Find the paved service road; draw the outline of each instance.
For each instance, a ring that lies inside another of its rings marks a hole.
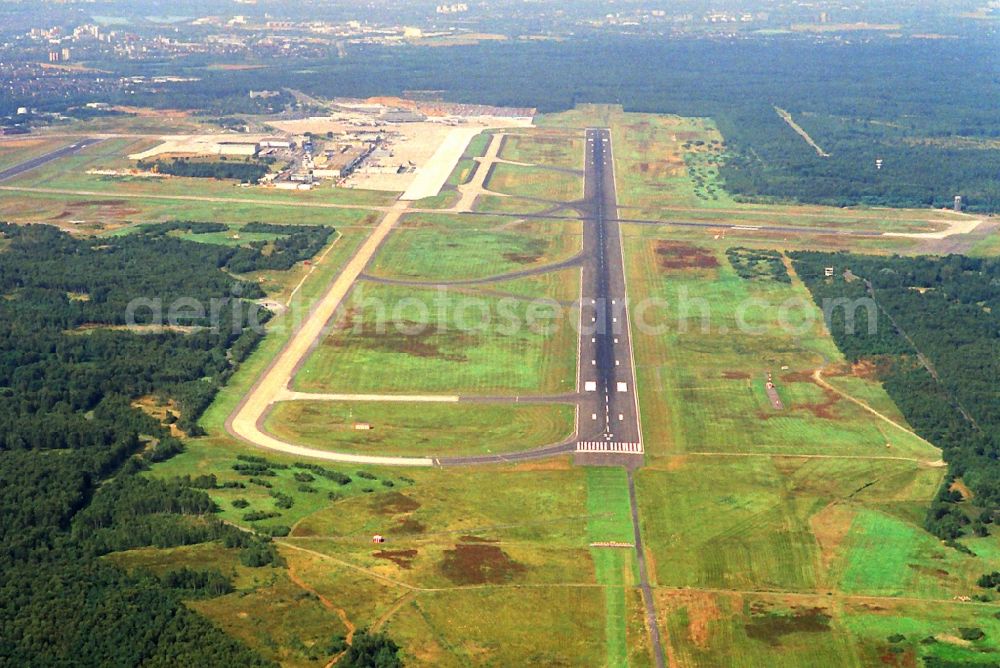
[[[47,163],[78,152],[84,149],[104,141],[104,139],[98,138],[84,138],[72,144],[35,158],[31,159],[0,172],[0,182],[8,180],[41,166]]]
[[[606,443],[612,451],[642,452],[628,316],[623,257],[618,217],[610,131],[602,129],[587,130],[585,201],[589,210],[585,216],[583,281],[581,315],[579,388],[582,393],[579,421],[579,441],[590,444]]]

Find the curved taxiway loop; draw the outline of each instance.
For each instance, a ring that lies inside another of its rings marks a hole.
[[[231,435],[256,446],[294,455],[331,461],[375,465],[408,466],[433,466],[432,458],[378,456],[360,455],[326,451],[285,442],[266,432],[263,424],[271,408],[287,389],[297,366],[309,353],[313,343],[325,334],[338,308],[349,293],[355,282],[390,232],[407,210],[407,202],[396,202],[348,262],[313,308],[306,319],[292,334],[288,341],[226,421],[226,429]]]
[[[338,309],[388,235],[408,209],[406,202],[400,201],[393,206],[351,258],[310,312],[307,318],[292,334],[289,340],[226,420],[226,430],[233,436],[255,446],[302,457],[344,463],[393,466],[454,466],[528,461],[573,452],[577,438],[575,425],[573,434],[562,442],[529,450],[504,454],[446,457],[410,457],[356,454],[330,451],[285,442],[266,431],[265,422],[274,405],[281,400],[385,400],[385,395],[310,394],[290,390],[290,383],[298,367],[318,340],[326,334]],[[488,398],[447,396],[410,395],[405,397],[393,397],[397,400],[435,402],[480,401]],[[560,401],[574,402],[575,395],[560,395],[556,397],[507,397],[511,402]],[[580,263],[581,257],[574,257],[573,264]]]

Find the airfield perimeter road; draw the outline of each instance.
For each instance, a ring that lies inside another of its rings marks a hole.
[[[91,146],[101,143],[105,139],[99,138],[91,138],[87,138],[81,139],[72,144],[48,153],[26,161],[0,172],[0,182],[8,180],[48,163],[62,158],[78,152]]]

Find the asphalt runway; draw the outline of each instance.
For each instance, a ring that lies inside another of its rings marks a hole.
[[[584,252],[579,375],[581,393],[578,441],[585,443],[606,443],[614,451],[617,444],[641,444],[627,306],[624,269],[611,151],[611,139],[609,130],[588,130],[585,187],[585,207],[589,209],[584,225]]]
[[[72,144],[35,158],[26,161],[0,172],[0,182],[8,180],[48,163],[78,152],[84,149],[105,141],[101,138],[84,138]]]

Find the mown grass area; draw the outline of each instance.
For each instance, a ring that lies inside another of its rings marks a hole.
[[[790,207],[786,206],[740,205],[741,208],[721,209],[701,209],[667,206],[644,208],[623,208],[623,217],[637,220],[694,222],[718,225],[720,229],[712,232],[754,237],[768,236],[778,239],[788,239],[793,245],[797,241],[795,232],[747,231],[729,230],[733,226],[755,227],[785,225],[800,228],[817,228],[874,233],[890,232],[911,233],[923,233],[944,229],[949,222],[948,214],[930,210],[876,210]],[[890,238],[838,239],[831,233],[828,237],[835,243],[879,243],[893,245],[906,240]],[[809,246],[815,248],[818,241],[816,237],[805,241]]]
[[[898,513],[891,507],[861,510],[855,514],[843,542],[843,562],[833,569],[832,575],[838,578],[840,588],[845,592],[896,596],[947,599],[957,596],[971,596],[988,592],[974,585],[979,576],[994,569],[998,563],[996,548],[998,542],[995,537],[967,538],[963,542],[974,554],[966,554],[945,546],[919,526],[923,518]]]
[[[682,451],[906,457],[933,461],[939,459],[938,450],[813,381],[812,371],[834,365],[845,368],[843,357],[825,329],[822,316],[797,278],[790,283],[744,280],[737,275],[720,249],[652,234],[625,237],[630,297],[634,303],[658,302],[647,310],[632,309],[633,341],[647,451],[653,454]],[[880,405],[891,403],[876,380],[860,377],[851,381],[862,397]],[[766,374],[770,371],[784,408],[773,407],[765,391]]]
[[[568,259],[580,251],[582,243],[581,224],[574,221],[517,222],[506,218],[445,216],[436,218],[415,214],[408,217],[403,226],[393,231],[379,252],[368,272],[376,276],[420,280],[454,280],[482,278],[534,268]]]
[[[528,167],[501,163],[495,165],[485,187],[491,191],[516,196],[534,198],[557,203],[577,201],[583,197],[583,176],[537,167]]]
[[[709,668],[720,665],[796,667],[807,665],[834,668],[861,666],[850,636],[837,619],[837,606],[824,596],[787,598],[778,596],[691,591],[656,591],[657,605],[665,616],[664,627],[671,640],[678,665]]]
[[[944,545],[921,529],[926,500],[936,492],[944,470],[901,461],[872,461],[837,459],[690,457],[679,458],[639,471],[637,481],[644,537],[653,560],[657,584],[662,586],[817,593],[951,600],[984,592],[975,585],[979,575],[994,569],[997,539],[991,537],[966,539],[972,555]]]
[[[435,592],[421,595],[401,610],[388,626],[389,633],[401,640],[417,665],[453,666],[484,665],[604,665],[605,654],[602,641],[602,599],[599,588],[545,588],[533,589]]]
[[[34,158],[50,153],[64,146],[71,144],[72,140],[64,138],[30,137],[32,138],[14,139],[0,142],[0,171],[14,167]]]
[[[993,228],[989,233],[985,234],[982,238],[975,241],[972,245],[967,254],[975,256],[995,256],[1000,255],[1000,230]]]
[[[358,624],[376,623],[403,646],[407,665],[521,664],[526,660],[563,665],[603,665],[606,654],[604,640],[604,602],[587,549],[586,474],[562,461],[515,467],[407,471],[416,483],[403,490],[383,490],[367,496],[347,498],[301,521],[288,539],[281,539],[282,553],[293,562],[299,577],[346,609],[348,616]],[[374,532],[386,536],[386,544],[374,546],[368,540]],[[432,587],[441,591],[414,592],[406,586]],[[300,565],[303,558],[312,561],[306,569]]]
[[[667,614],[666,626],[680,665],[712,667],[720,665],[815,666],[922,666],[924,658],[935,657],[956,663],[946,665],[981,666],[992,665],[1000,634],[992,607],[951,601],[927,603],[909,601],[832,599],[824,595],[787,597],[782,594],[658,591],[658,604]],[[980,628],[986,635],[979,641],[962,640],[962,629]]]
[[[13,222],[48,222],[73,231],[91,233],[117,233],[139,223],[169,221],[181,217],[188,220],[209,221],[237,224],[255,221],[283,224],[371,225],[383,214],[364,210],[312,207],[291,207],[281,204],[235,201],[214,202],[108,195],[73,195],[19,191],[7,191],[0,200],[0,217]]]
[[[227,231],[196,234],[191,232],[174,235],[188,241],[235,247],[242,246],[255,242],[269,242],[284,236],[279,234],[269,233],[248,233],[242,231],[242,225],[231,225]]]
[[[514,297],[477,296],[450,289],[422,289],[366,283],[354,288],[345,315],[309,357],[293,381],[296,390],[326,392],[366,392],[389,393],[424,392],[451,394],[556,394],[575,390],[577,346],[575,328],[579,321],[576,307],[553,302],[529,301]],[[503,282],[489,285],[493,289],[504,290]]]
[[[571,266],[565,269],[507,280],[499,284],[489,283],[477,284],[455,289],[469,295],[497,297],[512,297],[520,299],[555,299],[567,307],[579,298],[580,280],[580,267]]]
[[[894,236],[860,236],[813,234],[741,229],[733,229],[726,225],[701,228],[665,224],[661,226],[633,224],[624,223],[622,228],[626,237],[663,237],[678,242],[682,241],[711,250],[719,255],[732,247],[790,251],[823,248],[833,252],[841,250],[868,254],[883,255],[896,253],[902,255],[926,254],[921,249],[926,243],[918,239]],[[683,218],[687,214],[677,214]]]
[[[581,130],[594,127],[610,127],[614,119],[624,113],[621,105],[580,103],[573,109],[558,113],[542,114],[535,117],[534,125],[541,128],[572,128]]]
[[[439,210],[451,208],[457,204],[461,196],[457,189],[452,186],[446,185],[437,195],[416,200],[413,204],[413,208]]]
[[[636,480],[644,540],[652,557],[649,567],[657,585],[745,589],[760,588],[799,591],[807,591],[817,586],[818,548],[808,529],[808,515],[796,511],[799,500],[781,489],[783,477],[769,459],[721,459],[684,461],[669,471],[650,469],[639,470]]]
[[[854,229],[909,232],[923,232],[942,229],[950,214],[929,209],[897,209],[856,207],[844,209],[812,205],[756,204],[738,202],[728,194],[718,172],[719,163],[725,160],[725,141],[712,119],[636,113],[626,113],[618,105],[580,105],[572,111],[538,117],[535,124],[551,128],[611,127],[619,202],[624,216],[655,220],[687,218],[705,221],[717,220],[720,225],[781,223],[798,226],[841,227]]]
[[[635,582],[633,550],[626,548],[595,547],[590,550],[598,582],[605,586],[605,633],[607,652],[604,665],[611,666],[628,665],[629,647],[627,633],[627,626],[629,618],[626,587],[633,586]],[[587,527],[588,540],[592,543],[613,541],[631,544],[633,536],[626,472],[620,468],[588,468],[587,473],[587,508],[589,517]]]
[[[706,201],[698,197],[685,158],[695,150],[684,149],[684,144],[693,141],[717,141],[721,138],[710,119],[695,119],[664,115],[644,114],[615,114],[612,120],[612,145],[620,206],[631,209],[654,209],[656,205],[668,202],[674,205],[693,206],[707,206]],[[732,203],[731,199],[722,194],[724,203]]]
[[[470,158],[462,158],[457,164],[455,169],[449,177],[447,185],[454,187],[468,183],[477,167],[477,163]]]
[[[720,226],[773,224],[778,221],[785,225],[905,232],[923,232],[942,229],[949,214],[928,209],[838,208],[810,205],[754,204],[738,202],[728,194],[718,172],[718,166],[725,158],[725,141],[712,119],[626,112],[616,105],[581,105],[572,111],[540,117],[537,122],[540,126],[568,128],[611,127],[619,204],[625,217],[660,220],[681,218],[706,222],[718,222]]]
[[[582,133],[576,136],[570,135],[564,132],[538,131],[529,133],[507,133],[500,157],[506,160],[567,169],[583,169],[584,139]]]
[[[463,158],[472,158],[481,157],[485,155],[493,136],[493,132],[484,132],[472,138],[463,154]]]
[[[556,584],[594,584],[594,570],[586,545],[587,512],[584,499],[586,483],[582,472],[563,466],[548,465],[545,470],[499,468],[414,469],[404,472],[411,483],[361,496],[349,496],[301,520],[285,542],[360,567],[371,575],[414,586],[449,588],[475,585]],[[385,544],[373,547],[369,539],[375,532],[387,538]]]
[[[372,495],[346,497],[331,507],[310,515],[297,525],[288,540],[319,545],[331,543],[323,550],[354,549],[358,540],[361,549],[372,550],[368,539],[373,532],[382,532],[387,538],[386,547],[442,541],[451,545],[468,535],[506,545],[535,543],[537,549],[556,548],[586,551],[588,513],[586,503],[586,471],[570,466],[566,460],[555,459],[544,463],[504,466],[421,469],[407,469],[401,473],[414,482],[396,489],[379,489]],[[582,568],[569,571],[566,581],[575,581],[593,572],[585,562]],[[408,570],[385,561],[384,566],[397,572]]]
[[[570,405],[450,404],[419,404],[384,402],[353,402],[343,403],[301,400],[276,404],[265,424],[268,432],[286,441],[327,450],[383,455],[440,456],[513,452],[563,441],[573,433],[574,411]],[[357,423],[371,424],[371,430],[361,431],[354,429]]]
[[[480,195],[475,202],[474,211],[485,213],[521,214],[526,215],[544,213],[554,208],[556,204],[551,202],[534,200],[521,197],[508,197],[493,195]],[[558,216],[573,216],[573,211],[559,210]]]
[[[263,286],[270,296],[283,302],[289,299],[290,294],[301,282],[301,286],[284,312],[266,323],[267,334],[254,351],[240,366],[216,395],[215,399],[202,416],[199,424],[209,433],[209,438],[195,441],[200,443],[214,439],[228,439],[225,430],[225,421],[261,374],[286,343],[296,323],[306,317],[313,303],[322,295],[345,262],[350,258],[367,235],[363,233],[355,233],[342,237],[338,237],[331,242],[334,246],[324,260],[314,265],[314,272],[301,266],[288,272],[259,272],[264,279]],[[247,446],[233,444],[236,449],[246,449]]]

